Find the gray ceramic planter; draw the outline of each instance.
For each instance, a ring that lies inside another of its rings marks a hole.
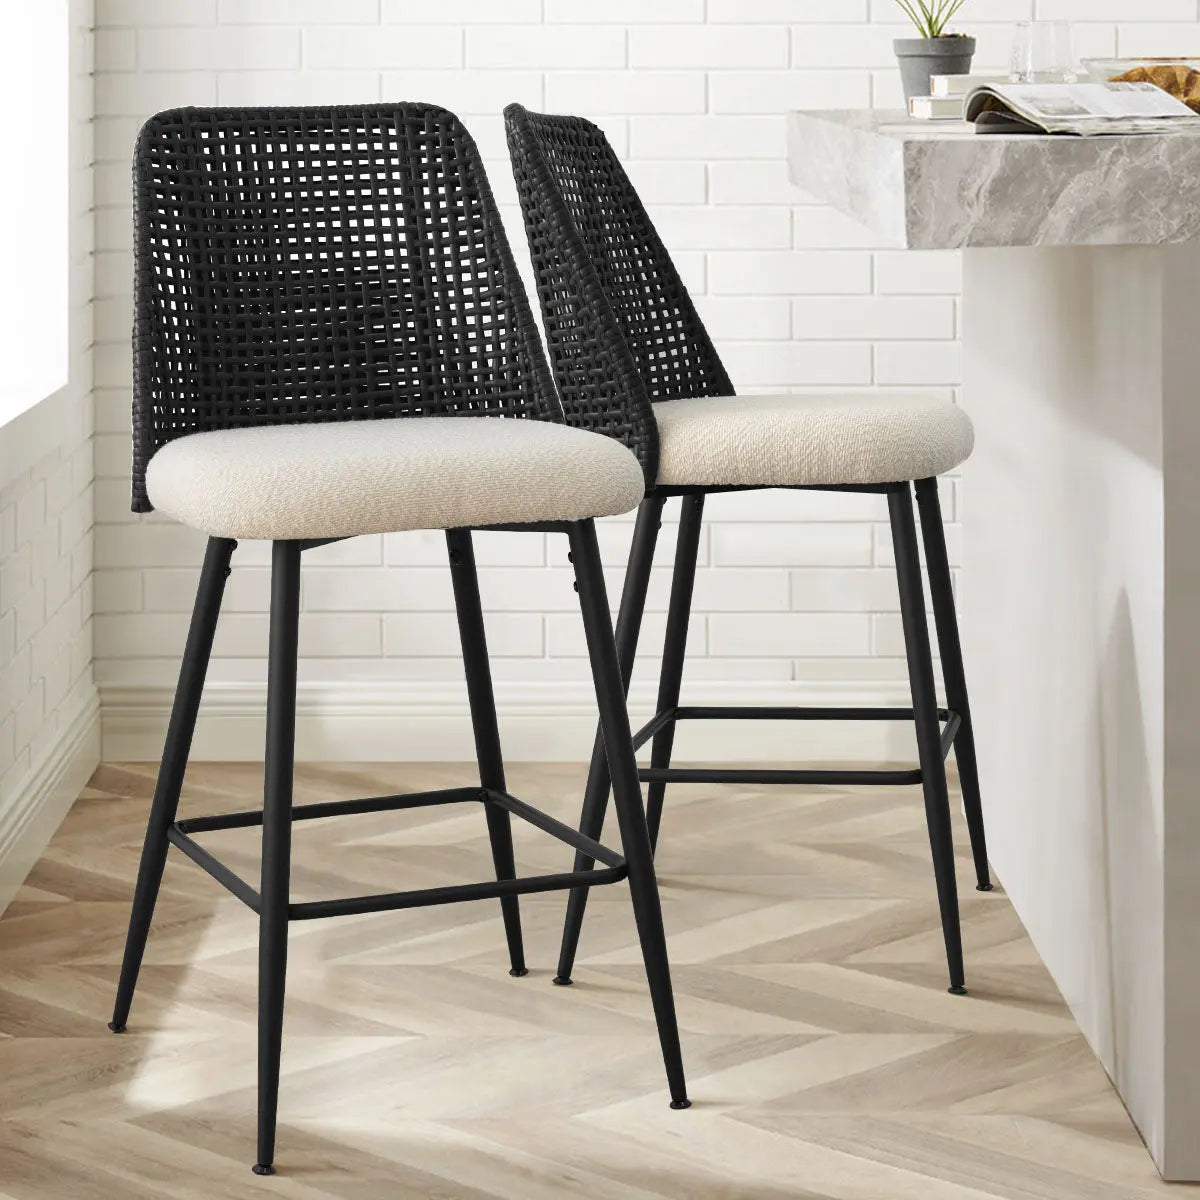
[[[903,38],[894,40],[894,49],[898,59],[906,100],[913,96],[930,94],[930,76],[941,74],[969,74],[977,43],[973,37],[945,36],[933,39],[915,38]]]

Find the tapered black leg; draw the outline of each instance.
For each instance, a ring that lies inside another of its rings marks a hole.
[[[656,876],[643,808],[630,727],[593,522],[585,521],[571,525],[570,538],[577,582],[617,814],[628,873],[628,880],[672,1101],[672,1108],[689,1107]]]
[[[471,532],[457,528],[446,533],[481,786],[506,792],[505,777]],[[496,876],[500,881],[517,877],[509,812],[493,804],[484,803]],[[510,959],[510,974],[517,977],[526,975],[519,902],[515,895],[500,899]]]
[[[888,494],[905,639],[927,821],[952,992],[959,995],[965,992],[962,947],[948,793],[928,626],[926,615],[911,490],[907,484],[894,487]]]
[[[936,478],[917,481],[916,487],[930,588],[941,655],[948,708],[959,714],[961,721],[954,746],[979,891],[992,891],[975,745],[954,595]]]
[[[680,524],[669,605],[656,711],[661,713],[677,707],[686,653],[686,646],[702,522],[704,499],[703,493],[683,498]],[[656,849],[662,817],[666,781],[650,781],[647,794],[647,819],[652,849]],[[651,764],[652,768],[669,768],[671,760],[676,722],[669,722],[655,736],[652,743]]]
[[[230,561],[236,542],[212,537],[207,545],[142,852],[113,1015],[109,1028],[115,1032],[125,1031],[168,851],[168,830],[175,820]]]
[[[287,951],[298,636],[301,547],[297,541],[280,541],[273,544],[272,587],[269,644],[267,716],[262,843],[259,964],[258,1159],[253,1171],[259,1175],[272,1174],[275,1148]]]
[[[664,503],[661,498],[644,499],[638,511],[624,584],[615,638],[624,691],[627,695],[641,627],[650,575]],[[579,827],[585,835],[595,840],[601,838],[611,783],[602,731],[599,727],[594,743]],[[573,888],[569,895],[555,983],[569,986],[585,910],[589,888]],[[591,870],[595,862],[582,852],[576,852],[574,872]]]

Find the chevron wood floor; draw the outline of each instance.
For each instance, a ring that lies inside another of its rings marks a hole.
[[[1162,1184],[1103,1071],[1093,1058],[1003,895],[962,890],[970,998],[949,997],[918,793],[676,788],[669,797],[660,868],[693,1109],[669,1110],[625,888],[595,891],[574,988],[551,987],[563,896],[523,900],[531,975],[509,979],[497,904],[462,906],[292,925],[277,1178],[253,1177],[255,918],[172,850],[129,1033],[116,1038],[106,1028],[152,779],[150,766],[102,767],[0,924],[0,1196],[7,1200],[119,1200],[245,1197],[477,1200],[826,1197],[848,1200],[1131,1200],[1183,1190]],[[296,826],[294,895],[310,898],[490,877],[483,817],[473,808],[347,818]],[[468,767],[300,767],[298,801],[468,782]],[[190,773],[183,810],[193,814],[254,806],[261,782],[254,766],[202,764]],[[581,788],[582,768],[512,767],[511,790],[569,820]],[[244,875],[256,877],[256,830],[207,835],[206,841]],[[522,869],[562,869],[570,854],[532,830],[516,829]]]

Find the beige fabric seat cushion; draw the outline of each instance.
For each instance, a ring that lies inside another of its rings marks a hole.
[[[816,485],[889,483],[932,477],[956,467],[970,455],[975,440],[971,421],[956,404],[936,398],[858,395],[761,395],[670,400],[653,404],[660,440],[659,483],[674,485]]]
[[[191,434],[169,442],[154,454],[147,468],[147,492],[156,509],[213,536],[250,539],[315,539],[409,530],[580,519],[624,513],[637,506],[644,494],[644,477],[636,457],[620,443],[598,434],[546,422],[490,417],[415,417],[407,418],[284,425]]]

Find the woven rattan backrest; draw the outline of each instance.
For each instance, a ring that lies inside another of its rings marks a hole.
[[[533,318],[476,146],[455,115],[430,105],[407,103],[361,107],[248,109],[180,109],[157,114],[140,131],[134,159],[135,261],[133,429],[133,509],[149,511],[143,473],[153,451],[174,438],[200,431],[282,423],[345,421],[415,415],[497,415],[562,421],[561,411]]]
[[[505,111],[510,149],[534,264],[551,358],[568,420],[612,432],[638,453],[652,483],[657,461],[657,440],[648,401],[734,393],[732,385],[673,262],[603,131],[581,118],[533,114],[516,104]],[[623,359],[633,365],[642,387],[605,388],[604,376],[620,366]],[[615,403],[621,415],[601,411]]]

